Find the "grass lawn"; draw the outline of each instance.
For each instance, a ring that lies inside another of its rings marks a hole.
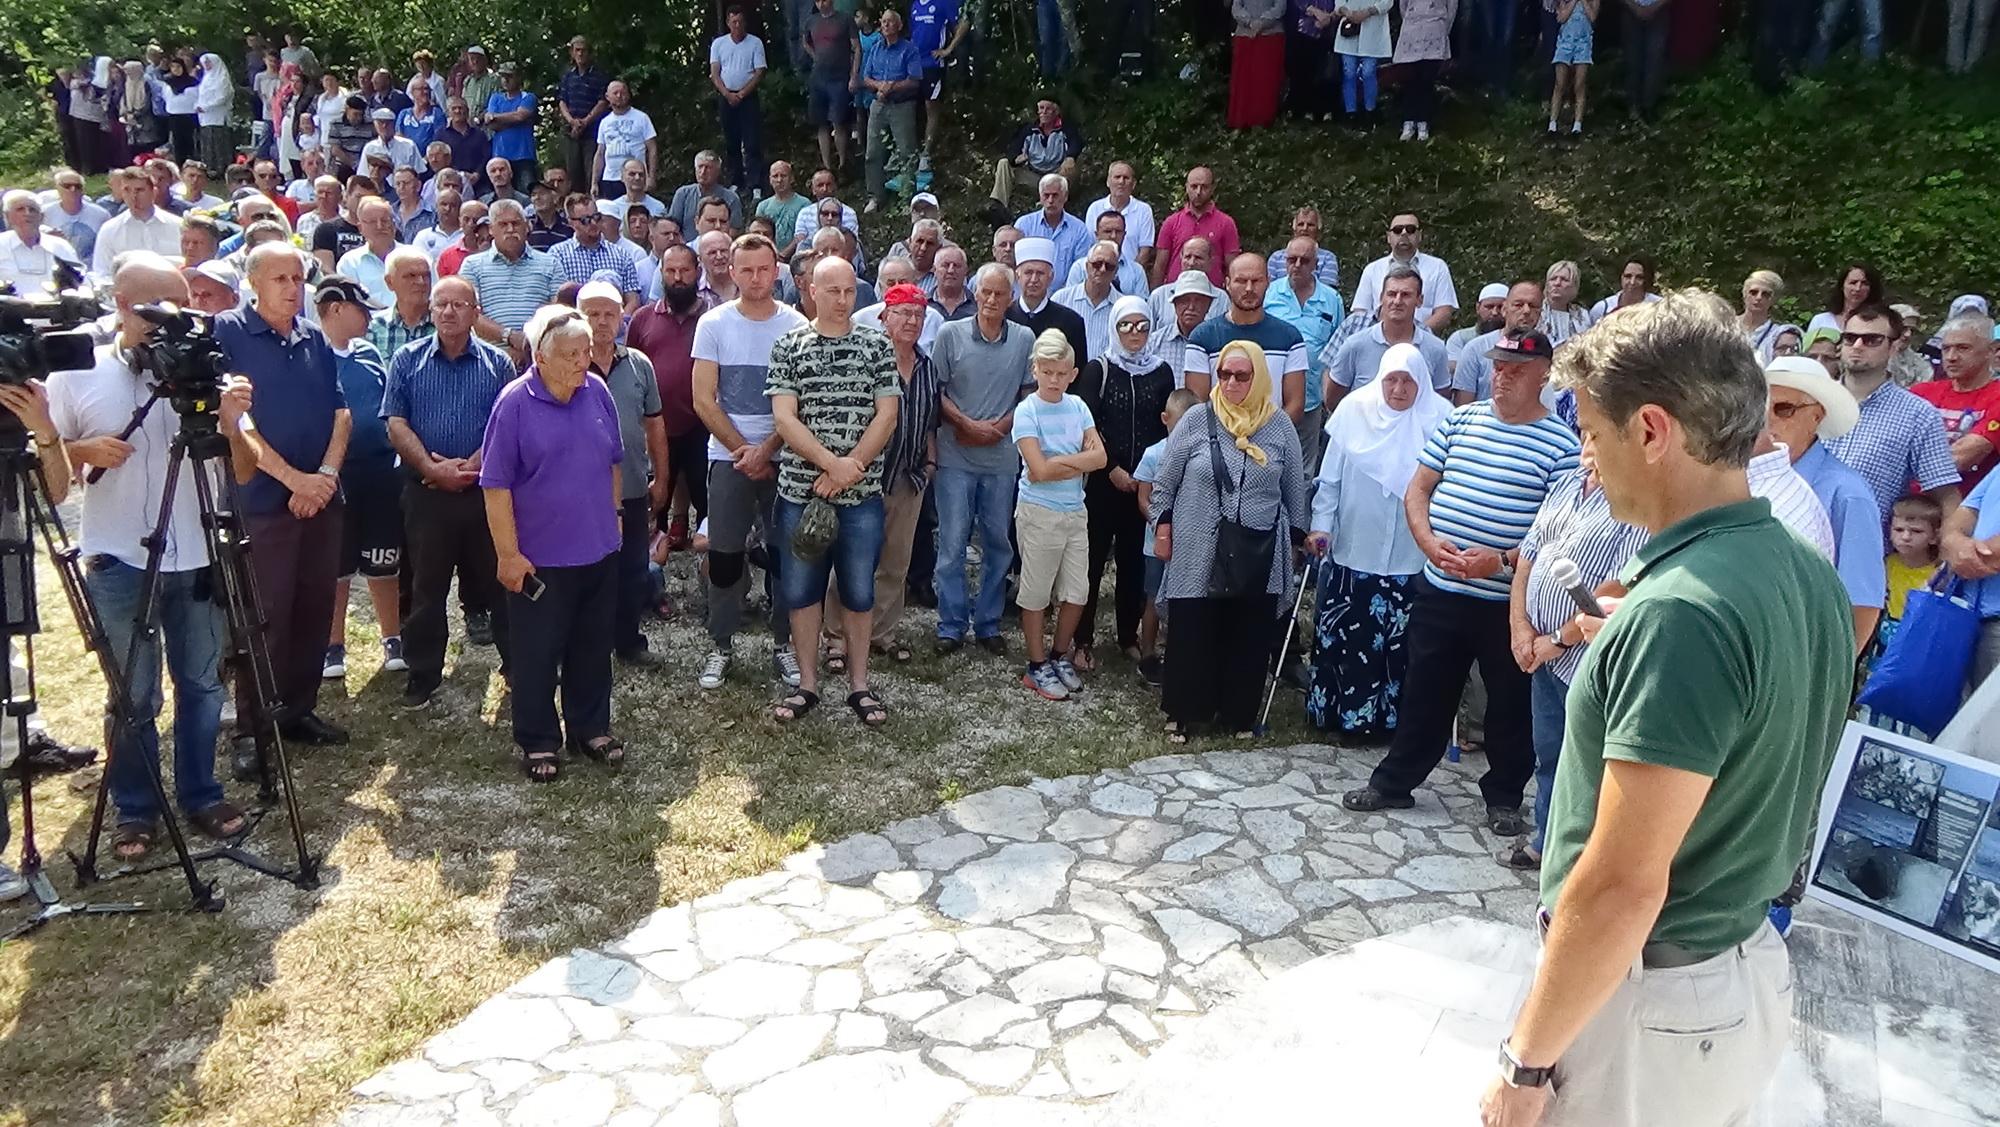
[[[617,680],[618,729],[632,746],[632,764],[616,778],[576,763],[556,787],[530,787],[514,766],[491,649],[461,654],[433,711],[412,716],[396,708],[401,677],[377,675],[377,649],[358,596],[347,689],[323,696],[329,714],[354,729],[352,746],[295,751],[311,841],[327,853],[326,887],[311,895],[230,867],[211,869],[230,899],[226,912],[63,922],[0,953],[0,1125],[110,1122],[287,1125],[330,1121],[352,1083],[399,1056],[553,953],[616,936],[649,911],[769,867],[788,851],[927,810],[957,795],[1036,774],[1058,776],[1158,753],[1157,712],[1128,667],[1115,657],[1081,703],[1043,704],[1016,684],[1017,666],[975,653],[885,670],[878,683],[895,714],[887,731],[864,734],[835,698],[800,728],[768,721],[767,637],[746,638],[732,686],[709,695],[692,688],[705,643],[684,569],[681,618],[652,630],[670,664]],[[1934,318],[1952,293],[1992,288],[1992,249],[2000,244],[2000,130],[1990,123],[2000,84],[1890,68],[1835,84],[1805,83],[1775,102],[1752,90],[1730,65],[1675,90],[1660,126],[1621,127],[1611,71],[1595,76],[1593,133],[1579,145],[1545,143],[1530,103],[1492,109],[1453,97],[1429,146],[1396,144],[1393,125],[1364,138],[1322,122],[1233,135],[1219,127],[1219,88],[1164,81],[1132,90],[1078,90],[1067,99],[1091,143],[1073,207],[1097,196],[1104,163],[1118,155],[1140,163],[1143,194],[1164,217],[1187,165],[1210,160],[1249,246],[1282,242],[1292,206],[1317,203],[1349,291],[1395,209],[1423,211],[1429,249],[1453,262],[1463,305],[1480,284],[1578,258],[1587,302],[1609,291],[1623,254],[1640,249],[1659,259],[1665,285],[1712,284],[1731,296],[1750,267],[1772,265],[1793,281],[1792,311],[1810,312],[1843,258],[1878,260],[1898,298],[1915,298]],[[997,138],[1032,97],[1021,78],[960,95],[935,184],[962,239],[983,259],[987,232],[975,217],[990,180],[992,152],[951,138]],[[44,570],[50,630],[37,649],[44,713],[60,735],[95,742],[102,692]],[[49,780],[39,790],[44,852],[79,845],[88,798]],[[179,904],[185,894],[164,874],[99,893]],[[663,151],[665,188],[681,181],[692,138],[678,120]],[[1304,740],[1296,696],[1280,697],[1278,741]],[[811,152],[794,125],[774,121],[771,154]],[[866,221],[871,250],[906,232],[884,214]],[[275,819],[252,843],[281,850],[284,826]],[[912,640],[928,626],[912,612]]]

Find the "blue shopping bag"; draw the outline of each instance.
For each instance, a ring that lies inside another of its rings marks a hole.
[[[1904,616],[1886,650],[1861,692],[1858,703],[1928,733],[1940,732],[1959,709],[1980,626],[1980,615],[1960,594],[1963,583],[1955,578],[1943,594],[1926,588],[1913,589],[1907,596]]]

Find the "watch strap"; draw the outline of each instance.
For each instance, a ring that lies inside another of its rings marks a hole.
[[[1554,1066],[1531,1068],[1522,1063],[1513,1053],[1508,1043],[1504,1039],[1500,1046],[1499,1059],[1501,1078],[1510,1086],[1520,1088],[1540,1088],[1550,1084],[1554,1075]]]

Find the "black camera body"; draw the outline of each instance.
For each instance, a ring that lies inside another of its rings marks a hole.
[[[33,298],[16,297],[10,286],[0,293],[0,384],[21,385],[32,379],[45,379],[50,372],[90,368],[94,363],[95,336],[89,331],[79,328],[103,312],[94,298],[77,293]]]
[[[225,352],[214,336],[209,315],[179,308],[171,303],[137,305],[134,310],[154,327],[154,332],[136,350],[137,367],[150,377],[156,394],[166,399],[183,419],[216,418],[227,368]]]

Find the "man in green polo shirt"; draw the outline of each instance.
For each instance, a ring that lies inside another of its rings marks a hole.
[[[1558,379],[1576,392],[1579,426],[1615,516],[1653,533],[1622,574],[1625,599],[1603,599],[1609,618],[1579,617],[1593,644],[1573,684],[1542,872],[1544,949],[1538,973],[1481,1106],[1488,1127],[1729,1124],[1747,1117],[1776,1067],[1790,1032],[1789,964],[1783,942],[1765,920],[1769,903],[1788,888],[1810,845],[1816,807],[1844,717],[1852,671],[1852,622],[1843,588],[1831,565],[1773,518],[1767,501],[1751,498],[1745,473],[1769,394],[1756,358],[1716,298],[1685,293],[1627,312],[1574,341],[1557,359]]]

